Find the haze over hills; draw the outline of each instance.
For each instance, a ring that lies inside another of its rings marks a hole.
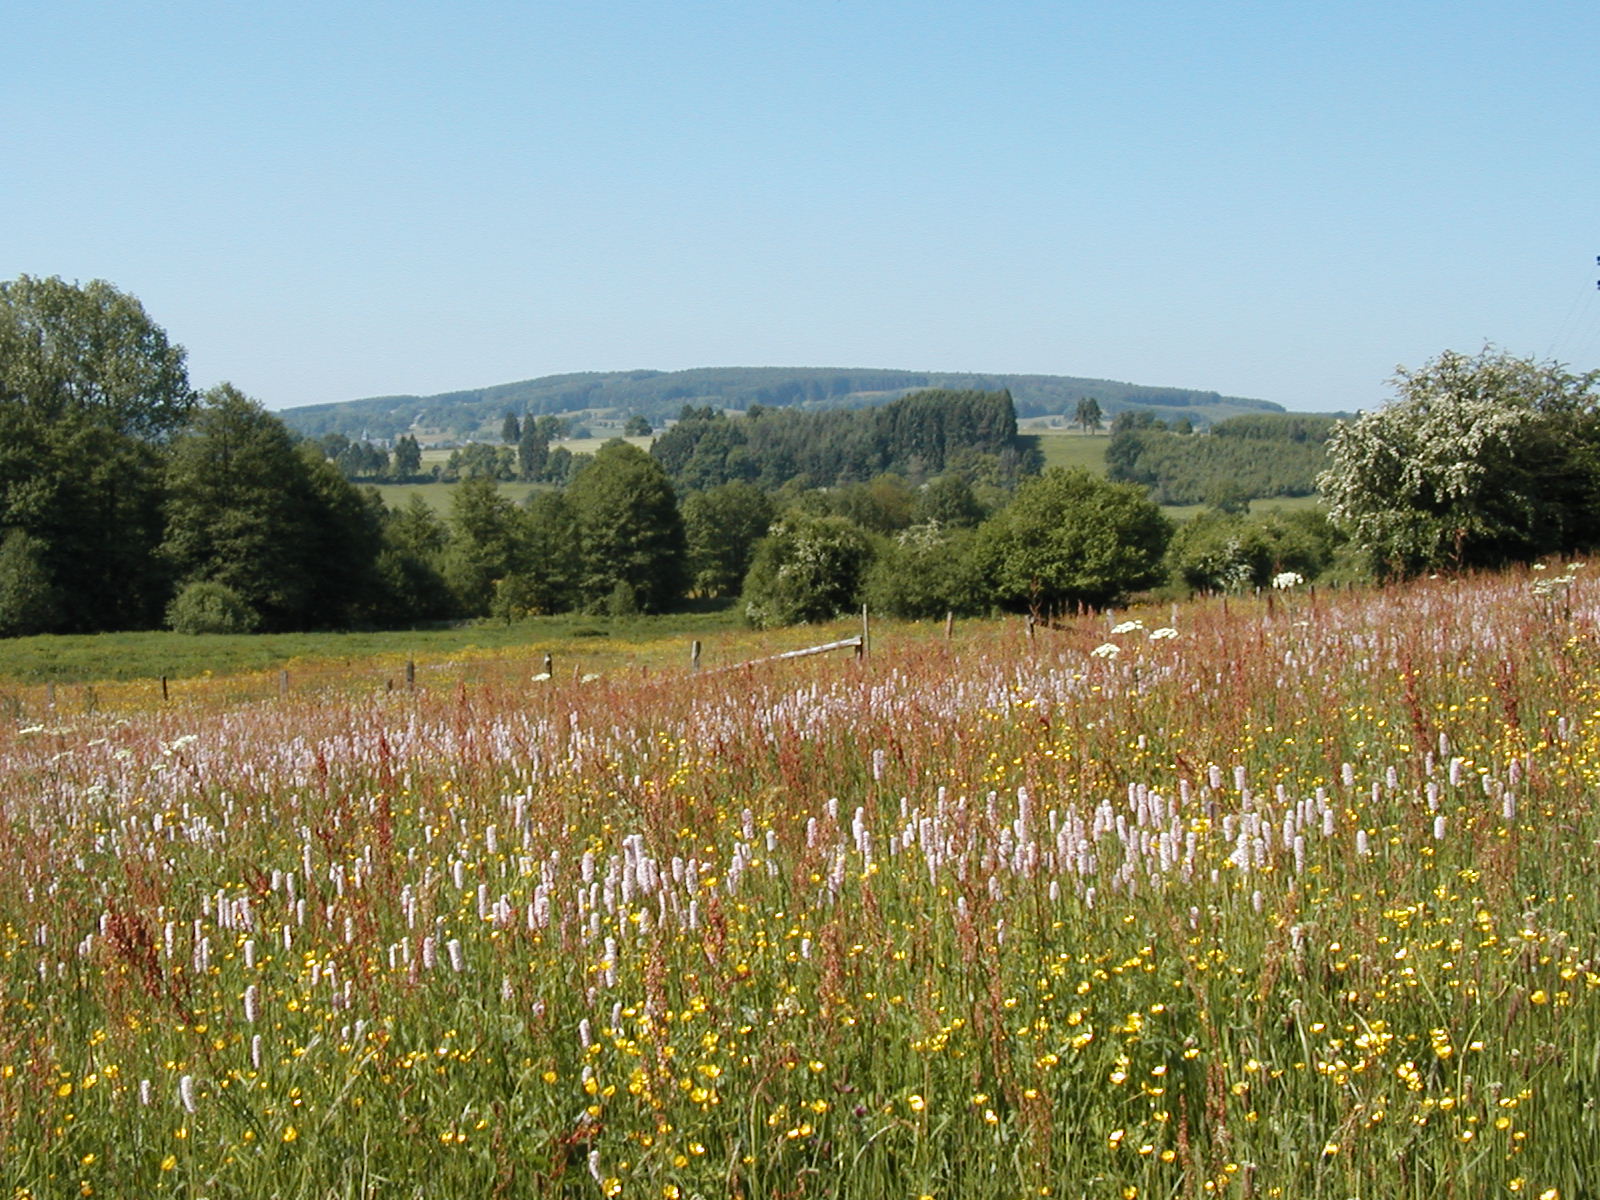
[[[1196,389],[1150,386],[1109,380],[1050,375],[926,372],[863,368],[701,368],[668,372],[645,370],[565,374],[430,396],[385,396],[285,409],[278,414],[290,427],[309,437],[336,432],[352,437],[390,438],[421,427],[461,438],[496,433],[506,412],[621,418],[641,414],[658,428],[689,404],[743,411],[754,405],[817,408],[867,407],[925,388],[991,391],[1009,389],[1019,417],[1074,413],[1080,400],[1095,399],[1108,420],[1123,410],[1148,410],[1163,418],[1189,418],[1197,427],[1246,413],[1286,411],[1280,404]]]

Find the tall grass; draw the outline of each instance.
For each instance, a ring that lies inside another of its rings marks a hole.
[[[10,884],[0,891],[0,1168],[14,1193],[247,1196],[1586,1196],[1600,1158],[1595,782],[1600,771],[1600,587],[1577,569],[1554,585],[1519,575],[1180,610],[1173,627],[1092,619],[1027,640],[1015,624],[971,627],[956,641],[881,633],[867,662],[802,660],[693,677],[635,670],[591,679],[509,680],[69,715],[0,730],[0,820]]]

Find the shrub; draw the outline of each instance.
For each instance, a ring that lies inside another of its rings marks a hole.
[[[187,634],[235,634],[252,632],[259,623],[259,615],[237,592],[223,584],[211,581],[196,581],[185,586],[168,607],[166,613],[167,625],[176,632]]]
[[[866,569],[872,557],[871,544],[863,531],[843,518],[791,513],[776,523],[758,546],[742,592],[746,617],[758,629],[830,619],[856,605]]]
[[[1160,581],[1162,557],[1172,526],[1137,485],[1108,483],[1081,470],[1052,469],[1021,486],[1013,503],[979,528],[980,554],[1000,602],[1014,607],[1065,608],[1080,604],[1097,607]]]
[[[866,575],[865,600],[873,612],[904,619],[942,618],[948,613],[972,615],[987,611],[992,605],[992,592],[983,577],[974,553],[975,537],[971,530],[945,530],[934,524],[913,526],[886,544]]]

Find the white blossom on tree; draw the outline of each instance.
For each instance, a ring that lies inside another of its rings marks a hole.
[[[1318,479],[1331,519],[1344,528],[1381,574],[1402,575],[1430,569],[1496,565],[1572,547],[1591,537],[1596,502],[1600,500],[1600,371],[1575,376],[1557,364],[1536,362],[1487,348],[1474,357],[1448,351],[1416,371],[1399,368],[1395,378],[1396,399],[1383,408],[1338,425],[1329,443],[1330,466]]]

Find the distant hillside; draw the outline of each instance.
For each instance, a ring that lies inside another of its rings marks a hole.
[[[1327,443],[1338,421],[1333,416],[1306,414],[1253,414],[1217,423],[1206,436],[1174,428],[1141,412],[1131,412],[1115,420],[1106,458],[1109,479],[1146,485],[1161,504],[1181,505],[1314,495],[1318,473],[1327,467]]]
[[[1198,427],[1242,414],[1285,411],[1269,401],[1222,396],[1215,392],[1061,376],[914,372],[876,369],[788,368],[702,368],[672,372],[645,370],[560,375],[432,396],[390,396],[292,408],[278,414],[290,427],[308,437],[337,432],[352,437],[390,438],[412,429],[431,429],[460,439],[498,434],[505,413],[578,414],[601,420],[642,415],[658,428],[690,404],[744,411],[753,405],[820,409],[865,407],[885,403],[915,390],[934,388],[962,391],[1010,391],[1019,417],[1072,413],[1082,398],[1095,399],[1108,419],[1124,411],[1143,409],[1162,417],[1187,416]]]

